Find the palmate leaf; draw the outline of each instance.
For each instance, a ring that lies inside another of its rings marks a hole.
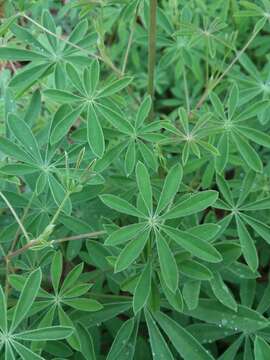
[[[211,190],[207,191],[200,192],[193,194],[188,198],[180,202],[163,215],[162,214],[161,218],[166,219],[172,219],[190,215],[198,212],[201,211],[214,204],[218,197],[218,193],[215,191]]]
[[[16,339],[28,341],[41,341],[58,340],[68,338],[73,332],[73,328],[69,327],[59,326],[51,326],[53,327],[39,328],[34,330],[30,330],[14,334],[14,338]]]
[[[210,262],[216,263],[222,261],[222,256],[213,246],[197,237],[191,234],[187,231],[183,231],[167,226],[162,226],[162,230],[174,241],[183,248],[188,251],[193,255],[203,260]]]
[[[209,360],[214,358],[202,347],[198,341],[179,324],[170,318],[166,315],[160,312],[154,314],[155,319],[166,334],[175,348],[178,353],[185,359],[190,359],[190,355],[194,359],[202,359]]]
[[[171,251],[169,246],[163,236],[159,233],[158,233],[156,237],[157,248],[160,267],[161,269],[161,274],[168,288],[174,293],[175,293],[178,287],[179,277],[179,275],[177,265],[174,257],[172,251]]]
[[[137,223],[125,226],[116,231],[109,235],[105,242],[105,245],[116,246],[126,242],[133,238],[137,235],[142,231],[144,230],[147,224],[146,222],[142,223]]]
[[[242,136],[237,133],[232,133],[232,137],[237,148],[240,153],[245,161],[251,168],[252,169],[257,172],[262,172],[262,170],[263,166],[260,158],[257,153],[250,145],[246,140],[244,140]]]
[[[239,216],[237,216],[236,219],[238,235],[239,237],[242,250],[245,259],[251,270],[255,272],[257,270],[259,261],[258,262],[258,257],[256,249],[254,242],[244,224]]]
[[[136,175],[137,185],[140,193],[145,205],[147,208],[150,216],[151,216],[153,208],[152,203],[152,193],[151,180],[148,172],[146,167],[145,166],[142,162],[138,162],[137,166],[136,167]]]
[[[38,270],[33,271],[27,279],[22,290],[18,301],[15,307],[14,313],[10,329],[13,331],[15,330],[27,315],[27,314],[31,307],[37,295],[41,282],[41,276],[42,276],[40,268],[36,269]]]
[[[97,115],[95,107],[91,104],[92,105],[88,105],[87,118],[87,137],[89,145],[94,154],[99,158],[103,156],[105,149],[105,142],[102,128]]]
[[[151,290],[152,270],[152,264],[153,263],[149,262],[144,266],[144,268],[140,276],[137,284],[135,290],[133,300],[133,310],[136,315],[146,304],[150,295]]]
[[[107,357],[106,360],[115,360],[120,356],[123,351],[125,347],[125,345],[131,337],[134,329],[135,323],[134,318],[131,318],[123,323],[117,333],[113,343],[111,347]]]
[[[9,115],[8,120],[8,125],[12,132],[16,138],[33,157],[40,163],[42,163],[42,159],[37,142],[30,128],[25,122],[14,115]]]
[[[182,167],[177,164],[171,168],[167,176],[166,177],[162,190],[156,210],[156,213],[159,213],[167,207],[173,200],[179,188],[182,179],[183,173]]]
[[[145,215],[133,206],[133,205],[122,199],[117,196],[113,195],[105,194],[106,195],[101,195],[100,198],[104,204],[113,209],[122,213],[137,217],[142,217],[144,219]]]
[[[147,229],[142,232],[123,249],[117,259],[115,266],[115,272],[119,272],[124,270],[131,264],[136,260],[143,250],[149,237],[150,229]]]
[[[152,317],[152,315],[146,310],[145,312],[145,316],[149,334],[153,358],[159,357],[167,360],[173,360],[174,358],[166,342],[156,324]]]

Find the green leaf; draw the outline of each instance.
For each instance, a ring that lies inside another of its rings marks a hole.
[[[140,105],[140,106],[136,115],[135,124],[135,126],[137,129],[141,127],[148,116],[150,112],[152,105],[152,101],[150,96],[147,96]]]
[[[269,245],[270,243],[270,227],[264,223],[256,219],[245,214],[241,213],[241,218],[257,232]]]
[[[91,334],[88,331],[86,327],[79,323],[77,325],[77,330],[78,332],[81,349],[80,350],[81,352],[84,356],[86,360],[96,360],[96,358],[93,341]]]
[[[220,253],[210,244],[201,239],[200,238],[190,234],[191,233],[183,231],[167,226],[162,226],[162,230],[173,240],[184,249],[188,251],[193,255],[203,260],[210,262],[216,263],[221,261],[222,257]]]
[[[245,110],[235,117],[234,121],[239,122],[245,121],[253,117],[257,117],[259,114],[264,112],[269,106],[269,100],[262,100],[257,102],[256,102],[249,105],[245,107]]]
[[[109,235],[105,242],[105,245],[112,246],[116,246],[126,242],[138,235],[139,233],[145,229],[147,223],[136,223],[134,224],[128,225],[121,228]]]
[[[17,353],[21,356],[22,360],[44,360],[44,358],[36,354],[29,349],[25,346],[14,340],[11,341],[12,345],[15,349]],[[15,360],[15,357],[14,358]]]
[[[265,210],[270,209],[270,197],[268,197],[266,198],[257,200],[247,204],[245,204],[241,206],[241,210],[246,211],[250,211]]]
[[[97,116],[96,111],[93,105],[89,105],[88,107],[87,116],[87,137],[89,145],[94,154],[100,159],[103,155],[105,150],[105,142],[102,128],[99,120]]]
[[[51,265],[51,270],[50,268],[51,277],[53,288],[55,293],[58,293],[59,285],[62,273],[63,261],[62,255],[60,251],[57,251],[54,256]]]
[[[166,315],[160,312],[154,314],[154,317],[157,321],[160,326],[166,334],[175,348],[178,353],[185,359],[190,360],[188,359],[201,360],[207,360],[214,359],[200,344],[197,340],[178,323],[173,320]]]
[[[52,131],[50,139],[50,143],[53,145],[62,139],[68,132],[70,128],[80,115],[83,109],[83,107],[79,107],[77,108],[71,112],[56,124]]]
[[[250,127],[242,126],[238,126],[237,129],[244,137],[246,137],[251,140],[258,144],[268,148],[270,148],[270,136],[267,134],[257,130]]]
[[[13,315],[11,327],[12,331],[14,331],[20,324],[27,315],[27,314],[31,307],[37,295],[38,291],[40,287],[42,274],[40,268],[37,268],[39,269],[33,271],[29,276],[26,281],[22,290],[18,301],[15,307],[14,313]]]
[[[50,189],[52,193],[53,198],[56,204],[56,205],[60,206],[63,205],[63,210],[68,216],[71,212],[72,206],[70,198],[66,198],[66,191],[57,179],[53,175],[49,175],[48,180]],[[66,199],[65,201],[63,200]]]
[[[256,176],[256,173],[253,171],[248,171],[243,181],[242,185],[240,189],[240,194],[238,199],[237,206],[239,206],[243,203],[250,193],[252,188],[253,187]]]
[[[52,326],[50,327],[40,328],[32,330],[28,330],[23,332],[17,333],[13,336],[17,339],[28,341],[47,341],[65,339],[69,337],[73,332],[73,328],[69,327],[59,326]]]
[[[260,158],[255,150],[251,147],[247,141],[242,138],[243,137],[235,133],[232,133],[232,137],[237,148],[240,153],[245,161],[251,168],[252,169],[257,172],[262,172],[263,168],[263,166]]]
[[[132,333],[134,329],[134,318],[131,318],[123,323],[119,329],[114,339],[113,343],[107,356],[106,360],[117,360],[120,356],[121,358],[121,354],[124,350],[125,346],[128,342],[128,341],[131,337]]]
[[[142,141],[138,141],[137,144],[143,160],[152,170],[156,171],[158,166],[157,160],[154,152],[153,151],[153,147],[152,149],[143,142]]]
[[[47,57],[33,51],[8,47],[0,47],[0,58],[1,60],[22,61],[47,61]]]
[[[86,92],[90,95],[94,94],[94,93],[96,90],[99,82],[100,72],[100,68],[99,61],[97,60],[93,60],[90,65],[89,68],[90,69],[85,69],[84,74],[84,85]]]
[[[6,298],[1,285],[0,286],[0,314],[1,312],[0,321],[0,329],[2,332],[6,332],[7,330],[7,313],[6,302]]]
[[[157,207],[156,212],[158,214],[163,210],[170,204],[171,204],[176,194],[177,193],[182,180],[183,172],[181,165],[177,164],[176,165],[172,167],[166,177],[162,190]]]
[[[244,224],[239,216],[236,216],[237,230],[240,241],[242,252],[247,263],[251,270],[254,272],[257,270],[259,263],[257,252],[254,242]]]
[[[208,323],[213,323],[225,328],[233,329],[238,332],[241,331],[247,333],[252,333],[268,326],[268,320],[261,315],[257,312],[242,305],[238,305],[237,311],[234,311],[223,305],[219,301],[205,299],[201,299],[197,308],[192,310],[185,310],[185,314],[193,316],[191,317],[204,321]]]
[[[31,98],[30,103],[25,114],[24,118],[24,122],[25,122],[30,126],[32,126],[37,120],[40,114],[41,110],[41,94],[39,90],[36,90],[33,94]]]
[[[0,151],[9,156],[17,160],[24,162],[30,163],[30,164],[34,163],[34,162],[33,158],[29,155],[21,148],[17,145],[9,140],[3,137],[0,137]]]
[[[113,109],[111,105],[111,103],[108,103],[104,101],[101,103],[96,103],[96,107],[97,107],[99,113],[104,116],[105,119],[110,123],[118,130],[128,135],[134,135],[134,129],[130,122],[123,117],[121,113],[116,111],[115,106]]]
[[[30,66],[32,67],[27,67],[19,72],[14,76],[10,82],[9,86],[17,90],[19,87],[24,89],[21,91],[23,92],[32,85],[37,82],[37,80],[41,78],[49,72],[52,67],[51,64],[47,65],[48,64],[40,64],[42,65]]]
[[[234,206],[234,202],[232,194],[230,188],[228,184],[228,182],[226,182],[224,178],[218,175],[217,174],[216,181],[218,186],[224,198],[229,205]]]
[[[199,192],[194,194],[193,194],[186,199],[180,202],[166,213],[160,217],[163,219],[172,219],[181,217],[193,214],[203,210],[210,206],[214,204],[218,197],[218,192],[210,190],[208,191]]]
[[[136,149],[135,140],[134,142],[133,140],[129,142],[126,153],[125,158],[125,171],[128,177],[129,176],[130,176],[134,169],[136,160]]]
[[[51,32],[51,33],[56,34],[56,26],[54,20],[52,16],[48,10],[44,10],[42,14],[42,25]],[[57,46],[57,41],[58,41],[55,36],[52,35],[47,32],[46,31],[46,36],[53,49]]]
[[[174,293],[175,293],[178,287],[179,277],[179,275],[177,265],[174,257],[167,242],[164,238],[159,232],[156,237],[157,248],[160,267],[161,269],[162,278],[163,278],[168,288]]]
[[[136,167],[136,179],[138,188],[142,198],[148,210],[149,215],[152,216],[152,209],[153,211],[152,202],[152,191],[151,180],[147,169],[143,163],[139,161]]]
[[[179,264],[179,268],[180,272],[187,276],[196,280],[210,280],[213,276],[212,272],[205,266],[193,260],[184,260]]]
[[[230,291],[224,282],[220,274],[218,273],[214,273],[214,275],[210,282],[213,291],[218,300],[224,305],[229,308],[235,311],[237,311],[237,304],[235,300]]]
[[[206,224],[201,224],[196,226],[189,229],[189,233],[206,241],[209,241],[213,239],[218,233],[221,227],[220,226],[220,225],[208,223],[204,223]]]
[[[183,310],[184,303],[183,302],[183,298],[180,289],[177,289],[175,293],[170,290],[162,277],[161,273],[160,275],[160,280],[163,292],[168,302],[172,307],[174,309],[179,312],[182,312]]]
[[[221,120],[225,118],[225,115],[223,105],[219,98],[216,94],[212,92],[209,96],[213,106],[214,106],[215,111]]]
[[[117,196],[108,194],[105,194],[100,196],[101,201],[107,206],[119,212],[132,216],[145,218],[145,215],[142,213],[132,205],[125,200],[122,199]]]
[[[124,270],[136,260],[143,250],[149,237],[149,233],[150,231],[151,230],[147,229],[146,230],[142,232],[123,249],[119,255],[115,264],[115,272],[120,272]]]
[[[144,267],[144,268],[140,276],[135,289],[133,300],[133,310],[136,315],[146,304],[150,295],[151,290],[152,270],[152,263],[149,261]]]
[[[239,89],[235,82],[230,91],[228,102],[228,118],[231,119],[232,119],[236,109],[239,102]]]
[[[60,291],[60,295],[65,294],[67,290],[68,290],[72,287],[73,287],[76,282],[81,274],[83,270],[84,264],[82,263],[77,265],[67,274],[67,275],[65,278]]]
[[[47,89],[49,90],[44,90],[43,93],[44,96],[47,97],[55,102],[64,104],[66,103],[68,104],[84,100],[82,97],[75,95],[68,91],[53,89]]]
[[[83,298],[80,298],[76,299],[63,299],[62,302],[67,305],[73,308],[81,311],[90,312],[98,311],[102,309],[103,308],[102,304],[97,301],[93,299]]]
[[[268,343],[262,338],[258,336],[256,336],[254,344],[254,352],[255,360],[266,360],[270,358],[270,347]]]
[[[187,305],[189,310],[191,310],[196,309],[196,308],[198,305],[200,292],[201,286],[201,281],[195,280],[197,281],[190,281],[185,283],[183,287],[183,295],[185,302]]]
[[[132,78],[130,77],[125,77],[114,81],[108,85],[103,88],[103,89],[99,91],[98,96],[99,98],[106,97],[110,96],[118,92],[128,86],[132,80]]]
[[[152,316],[148,310],[145,310],[145,317],[149,334],[152,353],[153,358],[158,359],[171,360],[175,359],[174,358],[166,342],[160,332],[155,322],[152,317]]]
[[[225,168],[228,162],[229,154],[229,137],[227,133],[223,133],[220,137],[217,147],[218,150],[220,154],[220,156],[215,157],[215,166],[218,173],[221,173]]]
[[[14,115],[10,114],[8,118],[8,125],[10,129],[16,138],[25,148],[40,164],[42,163],[42,159],[37,142],[30,128],[25,122]]]

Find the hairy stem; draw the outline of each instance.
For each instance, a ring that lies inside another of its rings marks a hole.
[[[68,237],[53,240],[47,243],[50,244],[55,244],[64,242],[68,241],[72,241],[81,239],[90,238],[95,238],[103,235],[107,232],[105,231],[97,231],[95,232],[87,233],[79,235]],[[40,239],[33,239],[25,245],[19,249],[11,253],[6,256],[6,260],[10,260],[10,259],[23,253],[29,249],[35,246],[40,244]]]

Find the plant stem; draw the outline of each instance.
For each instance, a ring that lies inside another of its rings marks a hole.
[[[66,241],[70,241],[87,238],[95,238],[99,236],[103,235],[107,232],[105,231],[96,231],[98,232],[87,233],[79,235],[68,237],[53,240],[47,243],[50,244],[54,244],[61,243]],[[6,260],[10,260],[10,259],[23,253],[29,249],[35,246],[40,244],[40,239],[34,239],[29,242],[19,249],[9,254],[5,257]]]
[[[9,201],[4,194],[0,191],[0,196],[4,201],[10,210],[17,222],[20,227],[23,234],[28,242],[30,241],[30,239],[26,231],[16,212],[12,206]]]
[[[231,69],[235,63],[239,60],[242,54],[244,53],[251,43],[255,38],[260,30],[259,28],[257,31],[254,30],[251,36],[242,49],[238,52],[236,52],[236,56],[231,62],[220,76],[210,85],[205,90],[205,91],[195,107],[195,111],[199,109],[207,99],[212,90],[214,89],[227,74]],[[189,114],[192,115],[192,114],[193,113]]]
[[[23,215],[21,219],[21,220],[22,225],[28,213],[30,208],[35,195],[35,192],[33,192],[33,193],[27,205],[27,206],[24,211]],[[9,251],[9,252],[13,252],[13,251],[15,248],[19,238],[21,230],[21,228],[19,227],[16,232],[14,240]]]
[[[65,39],[58,35],[52,32],[34,20],[30,17],[23,13],[22,16],[26,19],[32,23],[37,27],[59,40],[64,42],[70,46],[78,50],[79,50],[87,55],[104,62],[107,65],[119,76],[122,74],[120,70],[116,68],[116,67],[112,62],[107,56],[100,56],[93,53],[73,43],[66,39]]]
[[[149,18],[148,41],[148,94],[151,96],[152,100],[152,105],[154,100],[155,86],[155,73],[156,51],[156,27],[157,5],[157,0],[150,0]],[[150,114],[150,118],[154,117],[153,116],[153,104],[152,106],[152,110]]]
[[[133,39],[135,29],[136,25],[137,16],[138,12],[138,5],[135,11],[134,18],[132,22],[132,24],[130,29],[130,33],[129,37],[126,51],[124,57],[122,68],[122,76],[124,76],[126,69],[127,64],[130,51]]]
[[[187,80],[186,75],[186,68],[184,64],[183,73],[184,89],[186,104],[187,111],[189,114],[190,110],[189,96]]]

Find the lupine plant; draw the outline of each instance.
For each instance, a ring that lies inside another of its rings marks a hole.
[[[0,356],[1,360],[71,359],[78,360],[174,360],[270,360],[270,285],[269,281],[270,241],[270,57],[270,1],[128,0],[67,1],[61,0],[0,0]]]

